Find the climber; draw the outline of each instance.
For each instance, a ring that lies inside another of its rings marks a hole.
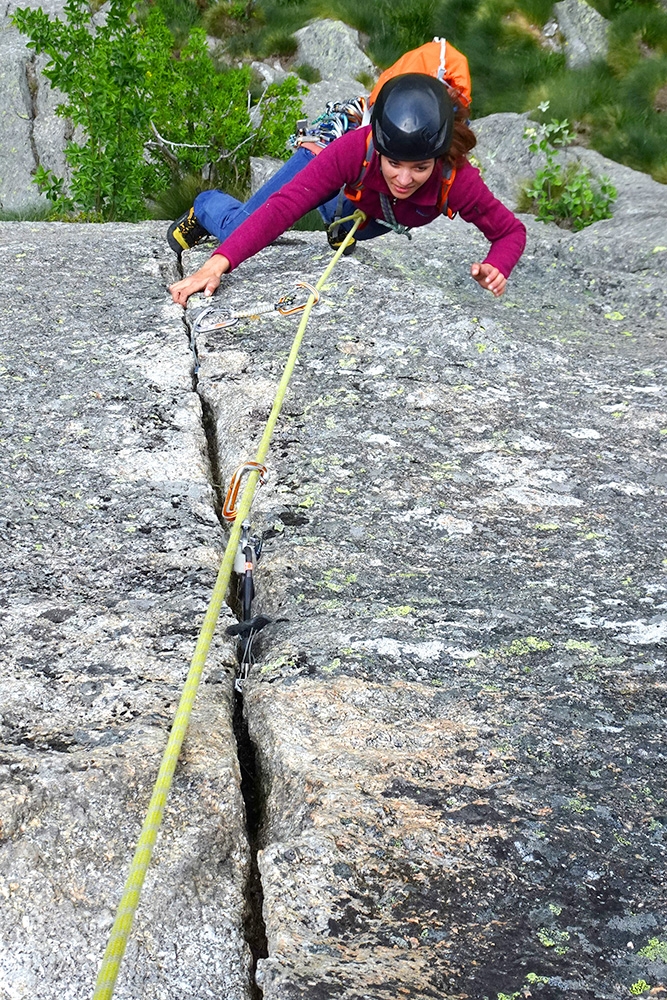
[[[184,306],[191,294],[201,291],[208,297],[218,288],[222,276],[268,245],[310,210],[317,208],[327,224],[334,224],[332,245],[340,244],[350,223],[337,227],[334,222],[360,208],[368,217],[356,233],[356,240],[372,239],[393,230],[401,234],[430,222],[442,214],[457,215],[478,227],[492,245],[483,261],[471,264],[470,273],[481,287],[502,296],[509,276],[525,247],[525,228],[519,219],[494,197],[466,157],[477,141],[466,121],[467,108],[455,104],[442,82],[427,74],[409,73],[396,76],[384,83],[372,108],[371,124],[354,127],[319,149],[309,142],[301,143],[289,162],[244,205],[221,191],[206,191],[198,196],[192,209],[172,225],[168,234],[170,245],[179,252],[211,234],[223,242],[199,270],[169,287],[174,301]]]

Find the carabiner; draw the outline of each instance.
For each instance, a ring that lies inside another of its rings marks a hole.
[[[260,472],[259,481],[259,485],[263,485],[266,480],[267,470],[265,466],[255,461],[247,461],[236,469],[231,479],[224,502],[222,512],[223,517],[229,521],[234,521],[237,515],[237,501],[242,478],[244,474],[256,471]]]
[[[193,334],[213,332],[212,331],[233,326],[238,323],[239,317],[234,315],[225,318],[215,323],[206,326],[202,326],[203,319],[215,311],[216,307],[212,305],[203,309],[197,316],[193,325]]]
[[[319,291],[309,283],[304,281],[295,282],[295,287],[300,288],[304,288],[309,291],[309,295],[305,302],[299,305],[289,308],[285,308],[281,303],[286,304],[294,299],[294,296],[289,297],[285,295],[276,305],[277,311],[282,315],[288,315],[303,311],[306,307],[312,295],[314,299],[313,305],[318,304],[320,297]]]

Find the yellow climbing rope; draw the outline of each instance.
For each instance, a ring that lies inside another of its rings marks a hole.
[[[244,520],[248,517],[258,482],[268,451],[275,426],[279,416],[312,308],[319,297],[311,293],[304,311],[254,460],[258,467],[251,470],[237,508],[235,518],[200,632],[146,815],[98,975],[93,1000],[111,1000],[122,960],[131,931],[142,888],[158,834],[176,766],[189,722],[196,694],[218,619],[228,588]],[[314,287],[319,292],[365,216],[356,210],[353,215],[339,221],[354,221],[353,227]]]

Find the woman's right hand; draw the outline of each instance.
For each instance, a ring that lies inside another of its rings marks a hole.
[[[211,296],[219,286],[221,276],[229,270],[229,260],[221,254],[214,254],[198,271],[170,286],[169,290],[175,303],[185,306],[189,297],[194,293],[202,291],[206,297]]]

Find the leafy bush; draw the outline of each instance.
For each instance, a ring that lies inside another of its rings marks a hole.
[[[526,128],[524,138],[529,139],[529,150],[533,153],[542,152],[545,156],[545,165],[537,171],[533,181],[524,188],[525,204],[519,206],[534,211],[540,221],[552,221],[567,228],[579,230],[599,220],[611,217],[611,207],[617,196],[617,192],[607,177],[594,178],[589,170],[573,164],[564,167],[556,158],[558,146],[566,146],[574,139],[567,120],[560,121],[553,119],[549,124]]]
[[[66,147],[66,159],[72,170],[71,191],[66,191],[63,179],[42,167],[34,180],[60,212],[79,211],[93,218],[134,220],[146,215],[146,198],[154,198],[186,174],[201,176],[203,185],[237,183],[247,177],[251,153],[286,156],[286,141],[301,110],[298,83],[292,78],[266,89],[257,105],[251,109],[248,93],[252,77],[249,68],[217,73],[208,54],[204,30],[193,29],[177,60],[172,56],[173,38],[158,7],[152,8],[142,24],[135,16],[135,0],[111,0],[105,24],[95,28],[87,0],[67,0],[65,11],[68,21],[50,20],[43,10],[19,9],[13,21],[30,38],[29,47],[50,57],[44,75],[67,96],[56,112],[70,119],[77,128],[77,138]]]

